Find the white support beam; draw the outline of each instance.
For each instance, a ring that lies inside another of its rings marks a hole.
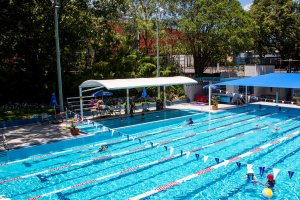
[[[126,99],[127,103],[127,108],[124,109],[127,109],[127,114],[129,115],[130,110],[129,103],[129,88],[127,88],[126,91],[126,95],[127,101]]]
[[[278,105],[278,88],[276,88],[276,105]]]
[[[166,86],[165,85],[163,86],[164,92],[164,104],[163,105],[165,110],[166,106]]]
[[[104,88],[104,86],[99,86],[101,87],[96,87],[88,89],[81,91],[84,92],[91,91],[99,89]]]
[[[211,85],[209,85],[209,112],[211,109]]]
[[[248,89],[246,85],[245,87],[245,101],[247,106],[248,104],[248,99],[247,92],[248,94],[247,89]]]
[[[83,100],[82,93],[82,89],[83,88],[79,87],[79,91],[80,105],[80,111],[81,119],[83,119]]]

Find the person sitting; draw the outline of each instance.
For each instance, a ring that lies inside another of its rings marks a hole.
[[[194,123],[192,119],[193,118],[189,118],[189,121],[188,119],[186,125],[192,125]]]
[[[98,152],[100,152],[104,151],[108,149],[108,145],[101,145],[98,150]]]
[[[95,102],[93,98],[90,100],[90,104],[91,108],[94,108],[95,106]]]
[[[100,110],[103,108],[103,101],[102,100],[98,100],[96,104],[97,109]]]
[[[74,117],[74,122],[78,122],[82,119],[81,118],[79,114],[75,114]]]

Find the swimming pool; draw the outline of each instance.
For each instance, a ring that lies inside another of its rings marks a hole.
[[[193,126],[184,126],[183,122],[190,116],[179,117],[172,119],[148,122],[144,124],[136,124],[117,129],[113,128],[103,134],[98,134],[86,138],[84,145],[64,146],[60,145],[58,149],[52,144],[51,148],[46,145],[18,150],[24,154],[23,159],[15,159],[12,154],[8,161],[1,163],[0,194],[13,199],[94,199],[247,199],[262,199],[261,191],[265,187],[250,183],[240,178],[246,174],[247,164],[252,164],[256,175],[261,181],[265,182],[266,174],[271,173],[274,168],[280,170],[276,180],[273,199],[299,199],[300,182],[298,177],[300,164],[299,145],[300,116],[298,110],[284,108],[279,112],[278,108],[263,106],[260,110],[258,106],[251,106],[220,112],[215,114],[203,113],[193,113],[192,117],[195,123]],[[103,152],[95,153],[101,144],[108,144],[108,149]],[[43,154],[37,154],[30,148],[44,148]],[[99,141],[102,135],[108,135],[113,138],[102,141]],[[265,171],[262,177],[258,174],[261,166],[265,166]],[[288,171],[293,171],[294,175],[290,180]],[[119,123],[118,118],[114,123]],[[27,151],[32,151],[31,156]],[[239,169],[237,162],[241,164]]]

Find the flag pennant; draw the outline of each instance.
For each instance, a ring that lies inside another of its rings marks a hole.
[[[118,133],[119,137],[121,134],[119,131]]]
[[[153,142],[150,142],[152,149],[153,147]]]
[[[238,168],[240,169],[241,165],[241,163],[240,162],[236,162]]]
[[[204,163],[208,160],[208,156],[204,155]]]
[[[216,163],[219,164],[219,158],[215,158]]]
[[[164,146],[164,147],[167,152],[168,147],[166,146]]]
[[[111,136],[113,136],[115,131],[115,130],[112,129],[112,133]]]
[[[144,144],[145,146],[147,143],[147,141],[145,141]]]
[[[293,177],[294,173],[293,171],[288,171],[289,177],[291,179]]]
[[[227,164],[228,166],[229,160],[224,160],[224,165],[226,168]]]
[[[157,148],[160,148],[160,144],[159,145],[158,143]]]
[[[95,125],[95,126],[97,130],[98,124]]]
[[[277,176],[280,171],[281,170],[277,168],[273,168],[274,179],[276,179]]]
[[[265,168],[266,167],[263,166],[259,167],[259,169],[261,178],[265,170]]]
[[[174,149],[172,146],[170,149],[170,155],[173,155]]]
[[[253,167],[253,165],[251,164],[247,164],[247,170],[254,168]]]
[[[127,139],[129,142],[129,135],[127,135]]]
[[[132,140],[135,141],[136,137],[132,137]]]
[[[189,158],[191,152],[188,151],[186,154],[186,158]]]
[[[87,120],[88,124],[87,122],[88,126],[90,124],[90,120]]]
[[[138,139],[140,144],[142,143],[140,142],[142,142],[140,138]]]
[[[183,154],[183,150],[180,150],[181,154],[182,157]]]
[[[197,161],[199,158],[199,154],[195,154]]]

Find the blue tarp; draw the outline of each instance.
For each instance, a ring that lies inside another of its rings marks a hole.
[[[300,74],[292,73],[271,73],[269,74],[268,74],[246,78],[239,79],[237,80],[229,81],[213,84],[213,85],[217,86],[221,85],[242,86],[247,86],[264,87],[285,88],[300,88]]]

